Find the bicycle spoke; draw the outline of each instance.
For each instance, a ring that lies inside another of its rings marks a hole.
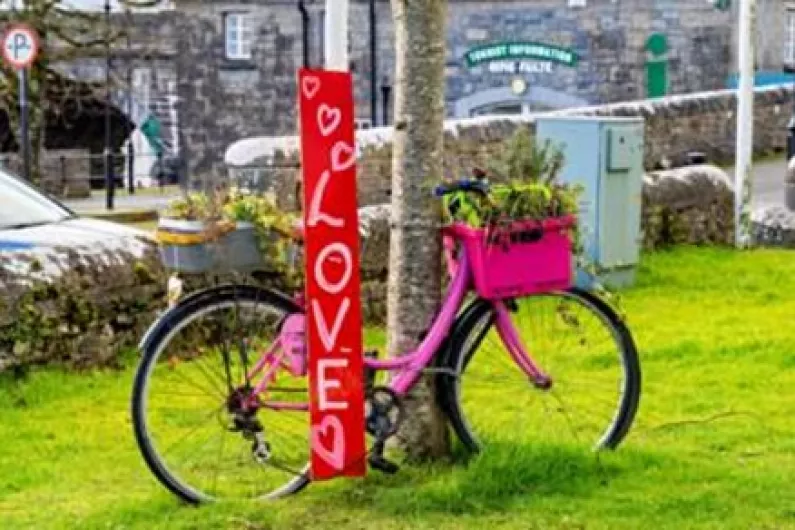
[[[163,451],[164,455],[168,454],[177,444],[185,440],[190,436],[196,432],[211,419],[221,411],[224,407],[224,404],[222,406],[211,412],[203,418],[203,423],[194,428],[176,442],[171,444],[167,450]]]
[[[510,313],[518,337],[528,354],[529,360],[551,379],[551,389],[538,388],[532,375],[524,373],[506,349],[496,329],[489,325],[489,311],[483,311],[477,321],[473,320],[466,339],[461,343],[459,355],[470,360],[457,379],[459,409],[467,422],[457,424],[456,431],[470,447],[478,442],[475,437],[492,442],[500,438],[542,442],[568,439],[577,446],[612,444],[619,409],[626,398],[624,391],[625,379],[624,350],[610,326],[593,308],[574,296],[564,304],[548,304],[569,294],[532,296],[517,302],[517,310]]]
[[[302,474],[309,458],[308,422],[307,411],[274,411],[261,406],[258,411],[248,408],[258,401],[307,403],[308,393],[305,378],[295,378],[282,366],[277,367],[280,385],[265,389],[265,393],[251,401],[246,391],[250,370],[269,349],[260,345],[272,343],[278,333],[272,328],[286,317],[286,313],[259,296],[251,297],[241,288],[214,300],[209,297],[206,305],[171,325],[166,341],[154,342],[147,355],[147,400],[137,401],[136,407],[146,406],[145,437],[160,444],[141,445],[160,465],[169,478],[169,485],[176,485],[180,495],[187,499],[260,497],[300,487],[308,480]],[[195,354],[176,354],[187,361],[168,364],[157,361],[170,348],[178,350],[198,343],[201,350]],[[140,412],[133,415],[137,424],[141,425]]]

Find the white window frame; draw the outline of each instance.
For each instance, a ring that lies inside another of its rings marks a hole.
[[[147,112],[151,111],[151,99],[152,77],[152,69],[144,67],[142,68],[135,68],[133,71],[133,90],[138,100],[145,108]]]
[[[228,59],[239,60],[247,60],[252,58],[252,49],[253,35],[249,13],[243,12],[230,12],[225,14],[224,21],[224,35],[225,55]]]
[[[355,130],[366,130],[372,128],[372,123],[370,119],[355,119],[354,122],[354,126]]]

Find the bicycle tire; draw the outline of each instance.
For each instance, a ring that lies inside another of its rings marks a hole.
[[[152,444],[147,429],[146,414],[145,410],[147,383],[152,368],[164,348],[163,341],[168,339],[197,313],[232,302],[249,301],[257,304],[262,303],[268,304],[281,310],[286,314],[300,312],[301,308],[287,296],[272,290],[248,285],[224,285],[203,290],[199,295],[186,298],[179,304],[165,312],[155,323],[147,333],[141,345],[142,356],[135,374],[131,403],[132,422],[136,442],[149,469],[161,484],[178,497],[191,505],[216,500],[199,492],[172,475]],[[311,481],[307,464],[302,475],[298,476],[273,492],[260,498],[264,499],[273,499],[297,493],[306,487]]]
[[[448,347],[438,359],[437,366],[443,370],[437,377],[438,392],[437,397],[440,406],[447,416],[453,430],[464,447],[471,453],[481,452],[482,448],[466,419],[460,400],[460,381],[465,374],[466,368],[477,349],[482,336],[464,356],[464,347],[473,329],[487,313],[493,310],[493,303],[483,299],[476,299],[462,312],[459,323],[455,328]],[[622,363],[625,377],[624,381],[625,387],[612,423],[608,428],[599,449],[616,449],[627,435],[635,418],[639,404],[641,392],[641,370],[636,346],[630,331],[612,307],[600,298],[590,292],[575,287],[564,291],[544,294],[548,296],[563,295],[581,302],[589,309],[598,315],[610,329],[620,347]],[[484,328],[487,332],[493,325],[493,321]]]

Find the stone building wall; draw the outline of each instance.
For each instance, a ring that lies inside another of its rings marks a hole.
[[[788,18],[788,12],[795,10],[795,4],[787,0],[757,0],[756,9],[757,14],[756,49],[756,68],[760,71],[781,73],[787,58]],[[732,42],[732,67],[737,64],[738,35],[735,30]],[[732,20],[737,20],[739,6],[739,2],[735,1],[732,5]]]
[[[654,33],[663,33],[668,39],[669,92],[676,93],[723,88],[731,68],[732,13],[714,10],[705,0],[652,1],[646,0],[588,0],[585,7],[569,7],[568,0],[450,0],[448,24],[447,107],[449,118],[497,103],[523,103],[530,109],[569,107],[645,98],[646,91],[646,40]],[[180,117],[192,177],[197,179],[222,174],[223,153],[230,144],[245,137],[293,134],[296,120],[295,74],[302,63],[302,25],[297,3],[278,0],[183,0],[177,5],[179,45],[177,67],[179,75]],[[464,55],[474,47],[507,41],[532,41],[561,46],[579,55],[576,67],[528,60],[516,67],[526,71],[514,73],[495,72],[487,65],[468,67]],[[371,102],[368,1],[352,0],[350,10],[350,59],[355,81],[356,118],[371,121]],[[378,108],[375,124],[382,122],[380,85],[394,83],[394,34],[389,1],[376,0]],[[251,60],[229,60],[224,53],[224,14],[231,11],[248,11],[254,35]],[[322,61],[323,2],[307,2],[310,13],[310,62],[317,67]],[[519,96],[511,92],[512,81],[520,77],[528,87]]]

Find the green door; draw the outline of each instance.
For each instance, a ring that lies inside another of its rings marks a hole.
[[[666,35],[659,33],[654,33],[647,39],[645,50],[648,52],[646,65],[646,92],[648,98],[655,98],[665,96],[668,90],[667,67],[668,65],[667,58],[668,47]]]
[[[646,63],[647,98],[655,98],[665,96],[667,93],[668,84],[667,73],[667,60],[655,60]]]

